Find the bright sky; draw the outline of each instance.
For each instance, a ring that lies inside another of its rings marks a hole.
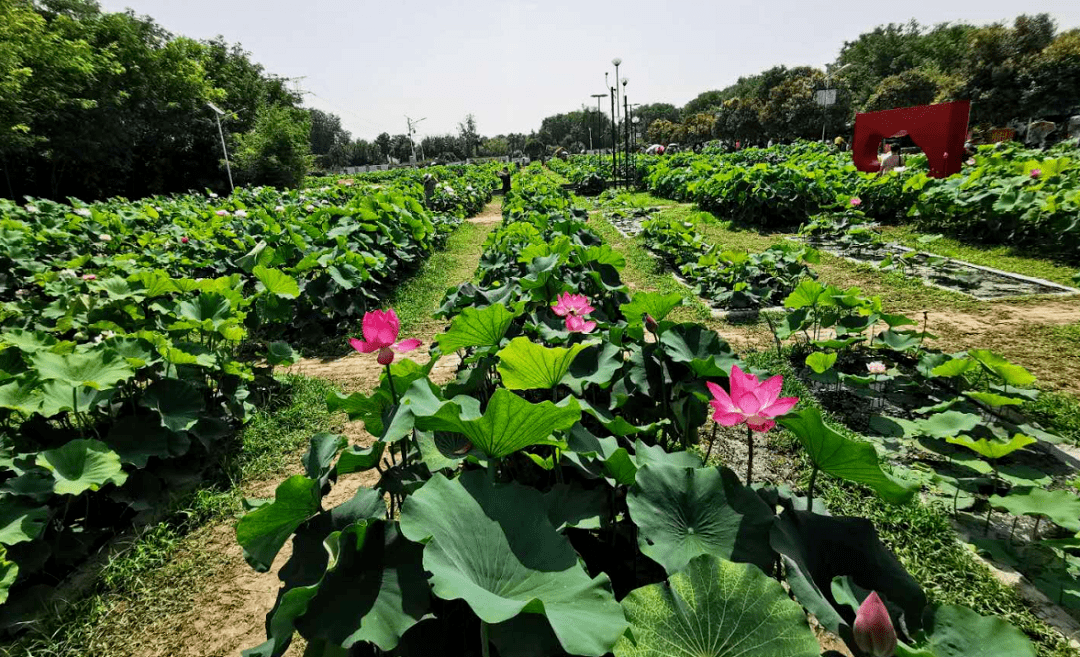
[[[1061,30],[1080,27],[1080,2],[1069,0],[951,0],[911,0],[907,2],[772,0],[669,0],[606,2],[583,0],[500,0],[414,0],[410,2],[343,0],[99,0],[106,11],[132,10],[150,16],[173,33],[201,39],[222,35],[230,43],[239,42],[268,71],[287,78],[301,77],[307,105],[338,114],[353,136],[371,139],[381,132],[405,133],[405,115],[427,119],[418,126],[419,135],[452,132],[467,113],[475,114],[482,135],[536,130],[544,117],[595,103],[590,94],[605,93],[604,72],[614,84],[613,57],[623,59],[618,75],[628,78],[627,94],[631,103],[668,102],[681,106],[704,90],[723,88],[735,80],[778,64],[822,66],[834,59],[843,43],[878,25],[915,19],[924,25],[960,20],[979,24],[1012,19],[1019,13],[1051,13]]]

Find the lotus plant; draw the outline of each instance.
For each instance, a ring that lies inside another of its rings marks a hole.
[[[853,631],[855,642],[861,651],[873,657],[893,657],[897,647],[897,637],[887,609],[876,592],[871,592],[857,610]]]
[[[852,197],[850,200],[850,205],[855,208],[859,207],[860,206],[862,202],[860,198],[858,197]]]
[[[736,364],[732,369],[730,379],[730,394],[717,384],[707,381],[707,386],[714,398],[708,403],[714,408],[713,420],[723,426],[730,427],[745,423],[747,427],[748,455],[746,485],[752,484],[754,442],[753,437],[754,430],[765,434],[775,426],[775,418],[785,414],[791,410],[800,400],[796,397],[779,397],[783,384],[783,375],[776,375],[761,383],[754,374],[744,373]]]

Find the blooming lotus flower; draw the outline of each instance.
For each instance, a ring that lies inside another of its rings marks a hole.
[[[31,205],[26,205],[25,208],[26,212],[33,214],[38,213],[39,209],[35,206]]]
[[[189,238],[186,236],[182,236],[180,240],[182,244],[186,244],[189,243]]]
[[[160,212],[158,213],[163,212],[163,208],[159,206],[154,206],[155,211]]]
[[[220,209],[215,212],[216,216],[223,217],[228,216],[228,211],[223,209]]]
[[[869,372],[876,375],[885,373],[887,368],[886,368],[885,364],[879,361],[874,361],[867,364],[867,368]]]
[[[86,274],[82,276],[82,280],[91,281],[96,280],[96,275],[92,274]]]
[[[800,400],[795,397],[779,398],[784,379],[780,374],[760,383],[755,375],[742,372],[737,365],[732,368],[730,380],[730,395],[715,383],[707,382],[708,387],[714,399],[709,402],[714,409],[713,420],[724,426],[735,426],[744,422],[754,431],[767,432],[775,426],[774,418],[789,412]]]
[[[280,213],[284,212],[285,210],[284,206],[280,205],[279,205],[275,207],[275,212]]]
[[[593,321],[588,321],[582,317],[574,314],[571,314],[566,317],[565,324],[566,329],[571,332],[590,333],[597,328],[597,323]]]
[[[310,204],[305,207],[305,209],[309,212],[313,212],[315,209],[313,205]]]
[[[586,296],[577,294],[563,293],[557,299],[557,303],[552,307],[555,314],[561,317],[565,317],[569,315],[576,315],[580,316],[587,315],[595,310],[590,304]]]
[[[1030,171],[1030,175],[1032,179],[1039,178],[1041,175],[1041,169],[1037,168],[1035,168]]]
[[[861,205],[861,199],[858,197],[852,197],[850,200],[850,205],[854,207],[857,207]]]
[[[349,343],[357,352],[368,353],[378,352],[378,363],[382,365],[390,365],[394,359],[394,351],[401,353],[411,351],[421,346],[421,341],[417,339],[412,339],[397,341],[400,329],[400,322],[393,309],[386,311],[376,310],[365,313],[362,323],[362,329],[364,340],[350,338]]]
[[[92,213],[89,209],[85,208],[79,208],[73,210],[73,214],[82,217],[86,218],[90,218]]]
[[[887,609],[875,591],[871,593],[858,608],[853,629],[854,639],[860,650],[874,657],[893,657],[897,646],[897,637]]]
[[[235,211],[234,216],[241,218],[244,218],[248,216],[246,211],[244,210],[239,210]]]
[[[974,158],[970,158],[965,162],[969,165],[975,166],[976,162]]]
[[[112,241],[112,239],[111,235],[106,234],[102,234],[97,238],[102,242],[108,242]]]
[[[210,192],[209,195],[210,198],[218,198],[218,194],[214,193],[215,192]]]

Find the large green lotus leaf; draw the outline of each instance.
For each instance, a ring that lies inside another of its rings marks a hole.
[[[324,432],[320,432],[311,437],[308,450],[303,458],[306,476],[318,482],[320,487],[326,484],[334,471],[333,461],[339,451],[347,446],[348,442],[344,436]]]
[[[806,450],[812,462],[822,471],[836,477],[873,488],[883,500],[893,503],[904,503],[910,500],[918,486],[898,482],[882,471],[875,448],[869,443],[851,440],[824,424],[818,409],[808,408],[790,416],[780,419],[780,423],[795,434]]]
[[[572,363],[578,354],[590,345],[576,344],[568,348],[557,347],[553,348],[534,343],[527,336],[512,339],[509,344],[497,353],[498,361],[497,369],[506,388],[518,390],[551,389],[558,385],[568,372]]]
[[[609,437],[598,438],[579,423],[572,427],[567,440],[567,448],[563,457],[573,463],[590,478],[605,477],[611,485],[630,486],[634,484],[637,471],[637,466],[633,459],[633,455],[625,448],[620,446],[617,439]]]
[[[912,349],[918,346],[922,343],[922,339],[919,334],[912,332],[901,332],[890,329],[883,332],[877,336],[878,340],[886,345],[891,349],[895,351],[902,352]]]
[[[968,435],[961,435],[954,437],[945,437],[948,443],[964,446],[986,458],[993,460],[1002,458],[1031,444],[1039,442],[1035,439],[1022,434],[1016,434],[1010,441],[1006,442],[984,439],[975,440]]]
[[[55,380],[45,382],[40,389],[40,400],[41,404],[37,411],[45,417],[50,417],[58,414],[63,411],[74,410],[85,412],[109,400],[116,392],[115,388],[100,390],[84,386],[74,386],[62,381]]]
[[[1005,510],[1014,515],[1043,516],[1072,532],[1080,532],[1080,497],[1066,490],[1055,490],[1051,491],[1031,486],[1013,488],[1007,496],[992,495],[989,502],[993,507]]]
[[[609,498],[609,491],[604,488],[586,489],[577,484],[558,483],[544,495],[548,519],[557,530],[561,531],[567,527],[574,527],[582,529],[600,529],[602,518],[610,517]]]
[[[444,353],[450,353],[459,349],[471,347],[486,347],[498,345],[512,322],[516,314],[501,304],[493,304],[481,309],[466,307],[452,321],[450,330],[438,337],[437,341],[440,348]]]
[[[1034,657],[1037,653],[1029,639],[1019,630],[1000,617],[984,617],[973,611],[963,607],[946,605],[927,610],[924,621],[925,631],[928,636],[927,647],[934,657]]]
[[[401,516],[401,532],[410,540],[425,543],[423,563],[430,573],[434,594],[446,600],[463,599],[485,623],[500,623],[524,613],[544,614],[565,651],[575,655],[599,656],[607,653],[627,627],[622,611],[614,599],[606,574],[589,579],[568,540],[557,532],[548,519],[543,498],[538,491],[515,484],[492,484],[484,472],[473,470],[452,481],[437,473],[406,501]]]
[[[71,386],[82,386],[98,389],[109,388],[118,382],[126,380],[134,376],[134,372],[123,357],[113,349],[91,351],[87,353],[62,355],[49,352],[36,352],[31,355],[31,361],[40,378],[46,380],[56,380]]]
[[[968,391],[963,394],[968,397],[987,406],[994,408],[1005,406],[1018,406],[1023,404],[1024,400],[1016,397],[1001,395],[994,393],[978,391]]]
[[[783,305],[787,308],[796,309],[815,306],[826,301],[828,295],[824,295],[826,289],[821,283],[809,278],[802,280],[799,284],[785,300]]]
[[[838,356],[837,353],[815,352],[806,357],[805,362],[815,373],[822,374],[829,370],[834,366]]]
[[[649,315],[658,322],[662,320],[676,307],[683,305],[684,299],[680,293],[673,292],[666,295],[658,292],[635,292],[630,302],[621,305],[619,309],[628,323],[632,325],[644,323],[644,315]]]
[[[998,376],[1008,385],[1023,388],[1029,388],[1037,378],[1021,366],[1012,363],[1003,357],[989,350],[975,349],[967,353],[977,361],[989,372]]]
[[[31,354],[35,352],[50,350],[58,344],[58,340],[54,337],[45,333],[16,328],[12,328],[0,333],[0,342],[16,347],[24,353]]]
[[[787,580],[797,600],[827,628],[852,645],[851,625],[855,616],[854,612],[837,604],[832,592],[832,583],[835,577],[846,576],[856,585],[864,589],[876,591],[903,610],[910,628],[916,630],[927,601],[920,587],[891,552],[881,543],[871,522],[863,518],[832,517],[803,511],[785,510],[774,525],[771,534],[771,546],[785,558]]]
[[[580,397],[584,394],[584,386],[588,383],[597,385],[605,389],[610,386],[616,373],[623,364],[622,349],[619,345],[611,342],[606,342],[600,345],[590,345],[576,357],[571,365],[565,382],[575,394]]]
[[[448,402],[442,402],[433,415],[416,417],[416,426],[422,430],[449,431],[463,434],[479,449],[490,458],[502,458],[531,445],[542,445],[565,446],[564,442],[550,438],[555,432],[567,430],[580,420],[581,410],[575,398],[571,397],[559,405],[547,401],[537,404],[530,403],[505,388],[498,388],[492,396],[482,416],[470,418],[459,403],[460,397]],[[419,411],[414,407],[414,414]]]
[[[178,317],[191,321],[198,325],[203,325],[205,321],[212,329],[230,317],[231,313],[229,300],[225,296],[215,293],[202,293],[196,299],[182,301],[177,304],[176,313]]]
[[[300,357],[287,342],[278,341],[270,344],[268,348],[267,357],[267,362],[273,366],[290,366],[298,362]]]
[[[36,464],[49,470],[54,477],[54,492],[58,494],[78,495],[87,490],[95,491],[110,483],[120,486],[127,480],[127,474],[122,471],[120,456],[111,450],[101,441],[89,439],[75,439],[59,448],[43,451],[36,456]]]
[[[182,456],[190,449],[190,438],[184,433],[175,432],[163,426],[157,417],[146,415],[140,416],[125,416],[112,426],[105,440],[106,444],[118,454],[123,462],[132,464],[139,468],[145,468],[150,457],[166,458]]]
[[[820,647],[802,609],[788,598],[783,588],[754,565],[733,563],[710,555],[702,555],[691,560],[685,569],[669,577],[668,582],[641,587],[631,592],[621,602],[631,630],[615,645],[614,654],[618,657],[819,657]]]
[[[298,298],[300,291],[297,280],[278,270],[258,265],[253,268],[252,273],[258,280],[260,291],[264,290],[268,293],[283,298]]]
[[[940,438],[945,438],[963,433],[972,430],[982,422],[982,418],[978,415],[950,410],[938,413],[928,418],[915,421],[917,434]]]
[[[959,376],[976,366],[976,362],[968,358],[954,358],[934,367],[930,371],[933,377],[954,377]]]
[[[665,355],[676,363],[684,363],[693,370],[697,376],[712,378],[729,376],[732,366],[740,363],[730,345],[715,332],[699,324],[688,323],[674,325],[662,334],[660,339]]]
[[[49,516],[49,509],[45,506],[35,507],[25,505],[15,497],[6,495],[0,499],[0,544],[11,545],[36,539],[41,533]]]
[[[7,601],[10,588],[15,582],[18,576],[18,565],[7,559],[7,553],[6,548],[0,545],[0,606]]]
[[[194,386],[180,379],[166,378],[155,382],[145,390],[139,404],[157,411],[161,415],[161,425],[173,431],[185,431],[192,428],[198,421],[205,408],[205,403],[202,395]]]
[[[383,650],[391,650],[396,647],[402,635],[420,619],[429,606],[429,593],[421,563],[421,546],[404,539],[396,524],[377,519],[361,519],[342,530],[330,532],[317,546],[312,539],[299,548],[323,551],[317,573],[314,567],[309,577],[311,583],[291,586],[281,596],[267,623],[269,640],[260,646],[243,652],[244,657],[278,657],[286,651],[296,629],[311,643],[324,643],[339,650],[361,641],[370,641]],[[328,530],[332,523],[328,520],[320,525]]]
[[[336,465],[336,473],[340,475],[370,470],[377,466],[385,450],[386,444],[381,441],[377,441],[367,448],[356,445],[350,447],[341,453]]]
[[[42,412],[43,397],[39,382],[32,380],[22,380],[16,379],[0,386],[0,408],[7,408],[29,416],[37,412]],[[72,400],[68,398],[69,407]],[[48,413],[47,417],[56,413]]]
[[[627,495],[627,503],[631,517],[639,529],[639,546],[642,552],[660,564],[671,574],[683,569],[691,559],[704,553],[733,561],[753,563],[764,569],[770,568],[773,562],[773,553],[769,546],[769,533],[775,516],[771,509],[752,491],[743,487],[734,473],[725,468],[691,468],[648,463],[637,471],[636,484]]]
[[[305,521],[319,511],[320,501],[320,490],[317,482],[302,475],[296,475],[284,481],[278,486],[273,503],[262,506],[241,518],[236,527],[237,540],[243,548],[245,558],[251,566],[260,572],[268,571],[274,559],[287,539]]]
[[[373,643],[385,651],[393,650],[406,630],[421,619],[428,610],[430,593],[422,562],[423,546],[405,539],[396,523],[375,520],[355,524],[337,535],[333,534],[325,541],[331,561],[314,597],[308,602],[306,612],[296,623],[296,627],[307,640],[323,639],[332,644],[347,648],[360,641]]]

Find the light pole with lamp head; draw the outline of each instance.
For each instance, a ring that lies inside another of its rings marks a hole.
[[[592,94],[591,97],[596,99],[597,103],[596,139],[598,144],[602,144],[602,132],[601,128],[602,124],[602,112],[600,102],[601,98],[607,97],[607,93],[603,94]],[[597,153],[598,157],[599,162],[599,153]]]
[[[624,77],[620,80],[622,87],[622,100],[624,104],[622,118],[623,123],[624,143],[623,167],[624,173],[624,186],[629,179],[630,167],[629,132],[630,128],[629,121],[628,103],[626,95],[626,86],[628,82],[628,78]]]
[[[826,64],[825,92],[822,99],[823,111],[823,120],[822,143],[826,138],[826,132],[828,116],[828,94],[831,84],[830,82],[833,75],[837,75],[852,65],[850,62],[831,72],[830,65]]]
[[[617,57],[612,60],[612,63],[615,67],[615,78],[617,84],[619,80],[618,69],[622,62],[621,58]],[[620,98],[618,95],[618,88],[616,83],[616,96],[615,100],[616,114],[616,120],[620,119],[619,106],[620,102]]]
[[[207,101],[207,106],[214,112],[222,145],[230,188],[231,192],[235,190],[231,173],[231,168],[228,157],[226,143],[223,134],[220,117],[226,113],[211,102]]]

